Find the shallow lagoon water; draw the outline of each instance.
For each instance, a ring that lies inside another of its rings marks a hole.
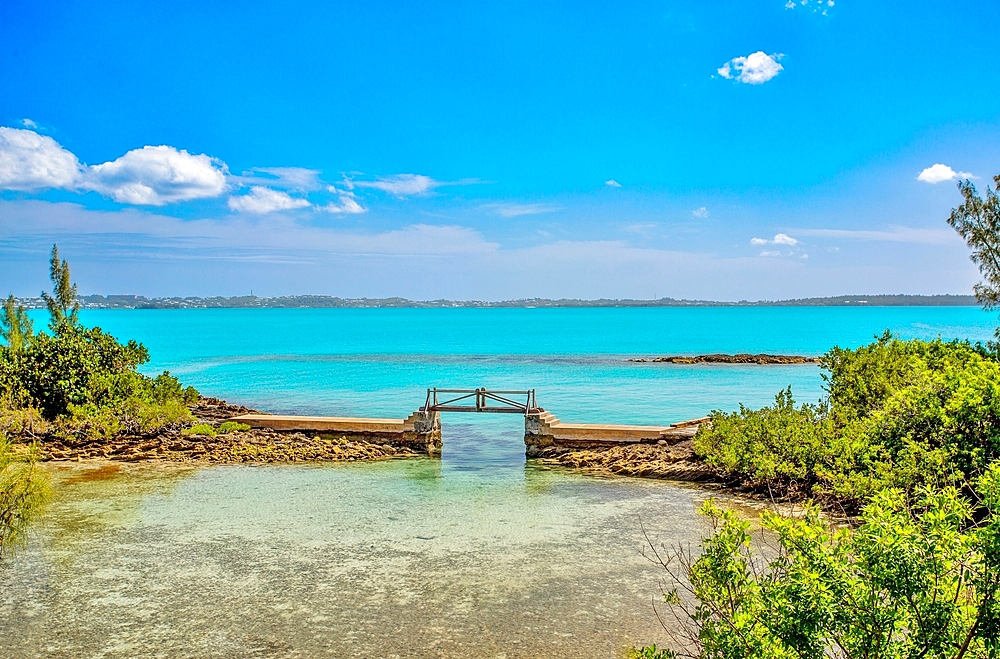
[[[695,510],[712,492],[686,485],[543,469],[524,461],[521,419],[515,416],[445,416],[442,458],[359,464],[190,467],[155,465],[64,465],[53,468],[57,496],[27,550],[0,568],[0,657],[615,657],[625,646],[665,640],[650,604],[658,597],[660,572],[642,557],[643,530],[664,544],[695,544],[707,530]],[[766,403],[788,383],[803,401],[822,396],[820,370],[814,366],[683,366],[628,363],[625,357],[736,351],[820,354],[834,344],[857,346],[888,327],[903,336],[989,339],[994,318],[975,309],[787,309],[419,310],[224,310],[87,312],[84,321],[145,342],[153,357],[149,372],[169,368],[205,393],[279,412],[404,416],[421,403],[426,386],[536,387],[540,403],[567,421],[659,423],[700,416],[711,410]]]
[[[672,543],[695,543],[706,530],[694,510],[708,494],[700,489],[634,479],[606,479],[529,467],[496,469],[490,474],[429,458],[381,463],[304,466],[186,468],[132,465],[88,480],[86,465],[58,468],[59,494],[30,549],[0,569],[0,618],[6,622],[0,646],[4,657],[415,657],[615,657],[629,644],[664,640],[650,603],[657,592],[658,571],[642,556],[641,522],[654,537]]]

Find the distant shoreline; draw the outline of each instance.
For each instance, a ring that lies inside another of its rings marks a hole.
[[[977,306],[979,302],[971,295],[853,295],[805,298],[771,301],[740,301],[736,302],[664,298],[652,300],[624,299],[599,299],[593,300],[536,298],[503,301],[443,300],[414,301],[403,298],[343,298],[332,296],[308,295],[269,297],[250,296],[234,297],[180,297],[150,298],[132,295],[89,295],[78,298],[84,309],[110,309],[269,308],[571,308],[728,307],[859,307],[882,306],[924,306],[928,307]],[[46,306],[40,297],[18,298],[18,302],[29,309],[42,309]]]

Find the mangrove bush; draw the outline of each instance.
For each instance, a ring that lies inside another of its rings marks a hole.
[[[919,487],[911,494],[893,487],[875,494],[864,509],[857,528],[830,526],[815,507],[807,507],[804,516],[793,518],[767,512],[761,522],[775,540],[754,542],[749,523],[734,512],[723,510],[710,501],[701,509],[714,526],[697,559],[681,549],[667,550],[649,546],[674,585],[663,598],[675,619],[672,629],[673,647],[657,656],[741,659],[821,659],[829,657],[880,659],[923,657],[931,659],[991,658],[1000,654],[1000,464],[996,461],[966,488],[976,493],[975,504],[955,487]]]

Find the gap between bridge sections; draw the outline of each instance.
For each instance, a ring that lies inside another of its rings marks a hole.
[[[551,413],[537,406],[535,390],[443,389],[428,389],[424,405],[404,419],[300,416],[253,414],[236,416],[231,420],[281,432],[310,432],[363,440],[368,442],[424,449],[431,454],[438,452],[441,446],[440,412],[515,413],[524,415],[526,456],[538,457],[550,447],[581,448],[596,448],[639,443],[673,444],[693,437],[699,425],[709,419],[703,418],[662,426],[563,423]]]

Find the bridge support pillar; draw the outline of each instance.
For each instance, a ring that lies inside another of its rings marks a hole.
[[[554,437],[550,424],[559,422],[551,413],[541,410],[528,412],[525,416],[525,431],[524,440],[526,447],[526,456],[530,458],[541,456],[543,448],[554,445]]]
[[[410,415],[404,422],[408,432],[411,427],[415,441],[426,445],[428,454],[434,454],[440,452],[442,444],[440,414],[436,412],[419,409]]]

